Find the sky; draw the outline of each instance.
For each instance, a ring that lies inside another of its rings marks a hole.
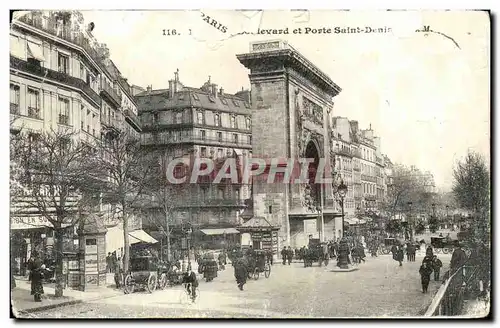
[[[83,11],[86,23],[95,22],[94,36],[109,47],[112,59],[129,82],[144,87],[151,84],[153,89],[168,88],[168,82],[178,68],[181,82],[188,86],[199,87],[209,78],[230,93],[249,88],[248,70],[236,60],[236,54],[249,52],[252,41],[284,39],[330,77],[343,90],[335,99],[333,115],[358,120],[361,129],[372,127],[381,138],[382,150],[393,162],[416,166],[434,174],[437,188],[448,191],[453,184],[452,169],[456,161],[464,157],[469,149],[480,152],[490,162],[490,73],[489,69],[490,33],[489,17],[485,13],[468,11],[288,11],[224,11],[205,10],[197,11]],[[391,33],[332,34],[293,34],[295,28],[329,29],[366,26],[391,28]],[[275,35],[255,34],[258,29],[288,29],[288,35]],[[216,28],[203,20],[202,13],[219,23]],[[425,25],[431,26],[432,33],[416,33]],[[225,34],[220,26],[226,26]]]

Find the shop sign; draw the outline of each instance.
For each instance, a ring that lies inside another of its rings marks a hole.
[[[38,216],[34,217],[11,217],[11,230],[21,230],[37,228],[46,227],[53,227],[52,223],[50,223],[46,217]]]

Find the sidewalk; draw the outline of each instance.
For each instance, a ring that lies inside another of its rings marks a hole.
[[[20,280],[16,279],[16,287],[11,292],[11,302],[14,315],[19,317],[23,314],[47,310],[57,307],[75,304],[87,301],[112,297],[120,295],[123,295],[123,291],[107,287],[100,287],[84,292],[67,288],[63,293],[64,297],[56,298],[54,296],[55,292],[53,284],[44,285],[44,295],[42,295],[42,302],[34,302],[33,297],[30,293],[31,289],[30,281]]]

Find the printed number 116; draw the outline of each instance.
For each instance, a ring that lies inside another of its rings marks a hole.
[[[175,30],[177,29],[171,29],[173,30],[167,29],[163,29],[163,35],[166,36],[170,36],[181,35]],[[189,35],[191,35],[191,29],[189,29]]]

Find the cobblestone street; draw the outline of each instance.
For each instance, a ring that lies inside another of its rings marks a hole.
[[[232,267],[228,266],[215,280],[209,283],[200,280],[200,298],[194,305],[182,301],[182,290],[179,286],[150,294],[143,292],[137,292],[132,295],[123,295],[31,314],[30,317],[59,318],[84,318],[107,317],[113,318],[154,317],[242,317],[351,317],[418,316],[430,304],[433,294],[441,282],[431,282],[429,294],[421,293],[418,269],[423,257],[417,255],[416,262],[410,263],[404,262],[402,268],[389,256],[381,256],[377,258],[367,258],[367,262],[359,265],[359,270],[352,272],[330,272],[334,267],[334,261],[327,267],[304,268],[302,263],[293,263],[289,266],[275,264],[268,279],[262,276],[257,280],[249,280],[244,291],[239,291],[234,280]],[[442,272],[446,272],[451,255],[439,255],[444,265]]]

